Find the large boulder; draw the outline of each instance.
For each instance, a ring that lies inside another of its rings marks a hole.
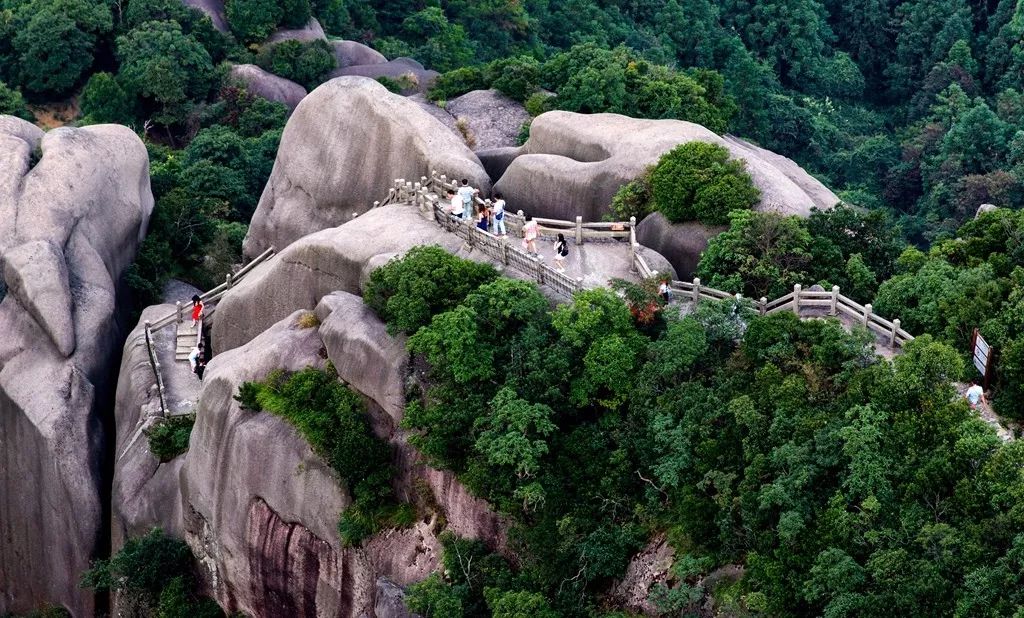
[[[386,62],[360,65],[352,65],[339,68],[331,72],[331,77],[352,76],[360,76],[375,79],[382,77],[393,79],[405,78],[411,82],[411,90],[419,92],[425,92],[429,89],[440,74],[436,71],[427,69],[419,62],[411,58],[400,57]]]
[[[326,35],[321,25],[316,18],[311,18],[304,27],[295,29],[280,29],[274,32],[267,40],[267,44],[278,43],[285,41],[292,40],[302,42],[309,42],[317,40],[326,40]]]
[[[475,140],[474,150],[481,150],[516,146],[521,128],[530,118],[523,105],[494,89],[472,91],[448,101],[446,109],[455,119],[464,119],[468,130]]]
[[[678,277],[686,281],[691,280],[695,274],[700,257],[710,240],[726,229],[726,226],[708,226],[695,221],[679,224],[672,224],[659,211],[647,216],[637,225],[636,234],[637,242],[644,247],[652,249],[670,262]]]
[[[207,15],[211,20],[215,28],[222,33],[228,33],[230,29],[225,16],[224,0],[182,0],[183,4],[198,10]]]
[[[384,199],[395,178],[419,179],[434,170],[452,177],[469,179],[473,185],[487,191],[490,187],[490,182],[478,159],[461,140],[412,101],[391,93],[373,80],[356,77],[345,77],[332,80],[318,87],[299,104],[285,128],[272,173],[252,220],[244,245],[246,256],[253,257],[272,245],[280,250],[301,237],[322,229],[337,226],[370,209],[374,201]]]
[[[251,93],[269,100],[281,103],[287,106],[290,110],[294,110],[307,93],[305,88],[301,85],[285,78],[272,74],[253,64],[231,65],[229,78],[241,84]]]
[[[345,68],[353,66],[370,65],[383,64],[387,62],[387,58],[379,52],[365,45],[355,41],[345,40],[337,40],[329,42],[332,48],[337,62],[337,68]]]
[[[27,122],[0,115],[0,260],[7,291],[0,301],[0,453],[0,612],[27,613],[43,604],[63,605],[76,616],[93,615],[93,595],[77,585],[105,535],[101,499],[109,482],[104,473],[104,437],[101,417],[112,398],[112,361],[116,360],[123,331],[123,310],[116,293],[122,273],[134,259],[153,207],[146,148],[129,128],[113,125],[56,129],[44,134]]]
[[[538,116],[531,125],[530,137],[495,186],[514,206],[534,215],[570,220],[579,215],[586,221],[597,221],[608,214],[612,197],[621,186],[638,176],[664,154],[679,144],[696,141],[718,144],[728,149],[733,157],[744,160],[755,183],[763,194],[757,209],[807,216],[812,208],[832,208],[839,200],[833,193],[791,161],[753,146],[735,138],[724,138],[699,125],[683,121],[635,119],[616,114],[582,114],[560,111],[552,111]]]

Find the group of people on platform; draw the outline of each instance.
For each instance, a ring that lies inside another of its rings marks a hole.
[[[446,209],[448,213],[468,223],[472,222],[478,229],[503,238],[508,235],[505,221],[507,206],[501,193],[495,192],[493,202],[477,201],[480,191],[469,184],[468,179],[463,179],[457,189],[447,189],[446,194],[450,204]],[[532,216],[527,215],[522,229],[523,235],[523,249],[532,257],[539,257],[536,241],[539,239],[539,226]],[[554,267],[560,272],[565,272],[564,262],[569,253],[568,244],[562,233],[558,233],[554,245]]]

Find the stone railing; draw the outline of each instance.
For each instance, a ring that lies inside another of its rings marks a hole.
[[[161,364],[158,359],[153,339],[153,333],[172,324],[182,323],[184,319],[184,305],[182,301],[176,301],[176,310],[153,322],[144,321],[145,340],[150,364],[155,377],[159,398],[161,413],[164,417],[168,416],[164,383],[161,371]],[[228,274],[224,283],[200,295],[201,300],[205,303],[212,303],[217,301],[241,279],[258,265],[273,256],[275,252],[272,246],[234,274]],[[197,343],[202,340],[202,318],[197,327]],[[209,312],[213,311],[212,307]]]
[[[384,201],[374,203],[375,207],[391,203],[408,203],[418,207],[423,214],[435,220],[447,230],[465,239],[471,248],[478,248],[497,260],[533,277],[537,281],[568,297],[583,288],[582,279],[574,279],[548,266],[508,243],[504,237],[497,237],[446,213],[439,193],[446,189],[457,190],[457,185],[433,170],[430,177],[423,176],[416,183],[397,178]],[[902,328],[899,318],[889,321],[873,313],[871,304],[863,305],[841,294],[838,285],[830,291],[805,290],[798,284],[791,293],[770,301],[765,298],[751,301],[762,315],[791,310],[799,316],[804,310],[825,310],[828,315],[849,317],[875,333],[888,338],[890,348],[901,347],[915,337]],[[560,233],[573,237],[578,245],[588,240],[629,240],[631,269],[642,279],[656,278],[660,274],[646,262],[636,238],[636,219],[632,216],[628,222],[608,222],[584,223],[578,215],[575,221],[535,218],[542,236]],[[698,277],[691,282],[672,281],[670,286],[678,299],[696,303],[702,299],[717,300],[738,298],[742,296],[701,285]],[[521,210],[516,213],[506,212],[505,219],[510,235],[521,238],[525,218]],[[490,205],[491,200],[476,198],[479,204]]]
[[[792,292],[770,301],[765,297],[751,301],[762,316],[780,312],[791,311],[799,316],[806,310],[822,311],[831,316],[843,315],[859,323],[873,332],[887,338],[889,346],[893,348],[901,347],[915,338],[901,327],[901,322],[898,318],[890,321],[874,313],[871,304],[862,305],[840,293],[840,286],[833,286],[831,291],[804,290],[800,284],[796,284]],[[697,304],[702,299],[712,300],[739,299],[743,297],[739,294],[734,294],[702,285],[698,277],[691,282],[673,281],[670,286],[677,299]]]

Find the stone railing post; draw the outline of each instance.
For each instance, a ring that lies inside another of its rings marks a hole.
[[[225,282],[228,289],[231,289],[233,285],[233,276],[231,273],[227,273],[225,277]]]
[[[840,293],[840,287],[835,284],[832,288],[831,296],[830,315],[833,316],[837,316],[837,311],[838,301]]]
[[[802,286],[799,284],[795,284],[793,292],[793,311],[798,317],[800,313],[800,301]]]
[[[506,236],[501,236],[501,246],[502,260],[503,264],[507,266],[509,263],[509,248]]]
[[[693,280],[692,301],[695,305],[699,303],[700,298],[701,280],[696,277]]]
[[[181,301],[176,301],[176,311],[177,321],[179,324],[183,322],[183,310]]]
[[[582,216],[577,215],[575,220],[576,224],[575,232],[576,236],[576,244],[579,245],[583,244],[583,235],[582,220]]]
[[[412,181],[407,181],[405,185],[406,193],[406,200],[411,200],[415,193],[414,185]]]
[[[574,291],[578,292],[579,291],[583,290],[583,277],[581,276],[576,278],[576,287]]]
[[[543,268],[543,264],[540,258],[538,256],[535,260],[535,266],[536,280],[538,284],[544,284]]]
[[[890,333],[890,341],[889,343],[890,347],[895,347],[897,336],[897,334],[900,329],[901,322],[898,318],[893,320],[893,326]]]
[[[873,312],[872,305],[867,303],[864,307],[864,311],[862,319],[862,325],[866,327],[869,325],[870,318]]]
[[[763,317],[766,313],[766,308],[768,300],[766,297],[761,297],[759,301],[759,314]]]

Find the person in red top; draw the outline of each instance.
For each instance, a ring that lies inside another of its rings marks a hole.
[[[192,297],[193,304],[192,313],[192,325],[194,329],[202,316],[205,307],[201,299],[197,294]]]

